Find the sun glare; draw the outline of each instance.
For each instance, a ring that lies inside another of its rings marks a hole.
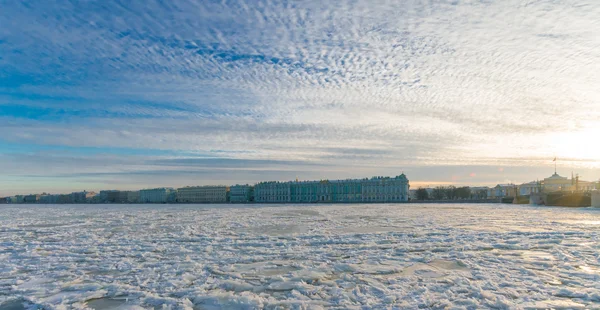
[[[598,143],[600,136],[600,125],[595,128],[587,128],[587,130],[568,133],[562,133],[550,137],[551,141],[555,146],[556,151],[556,155],[565,159],[571,159],[583,162],[590,166],[596,166],[600,164],[600,144]]]

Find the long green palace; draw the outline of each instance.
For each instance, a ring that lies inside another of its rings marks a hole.
[[[408,201],[409,195],[409,181],[405,175],[403,174],[395,177],[376,177],[360,179],[332,180],[310,181],[268,182],[262,182],[255,185],[254,190],[254,201],[261,203],[305,203],[320,202],[341,203],[364,202],[404,202]]]

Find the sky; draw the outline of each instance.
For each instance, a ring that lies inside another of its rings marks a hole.
[[[600,180],[600,4],[596,1],[549,0],[545,1],[381,1],[377,0],[327,1],[219,1],[197,0],[0,1],[0,195],[42,192],[65,193],[78,190],[133,189],[162,186],[251,183],[263,180],[362,178],[375,175],[394,176],[405,172],[413,187],[442,184],[487,185],[511,182],[520,183],[547,177],[554,172],[554,156],[561,176],[578,172],[583,180]]]

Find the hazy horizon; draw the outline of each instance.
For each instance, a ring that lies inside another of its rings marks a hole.
[[[567,1],[452,1],[435,3],[372,1],[342,1],[337,3],[272,1],[268,2],[175,0],[167,2],[158,1],[49,3],[44,1],[6,2],[0,13],[0,144],[0,196],[46,192],[65,193],[82,190],[131,189],[165,186],[250,183],[273,180],[358,178],[406,173],[413,187],[442,184],[491,186],[500,183],[523,183],[550,176],[554,171],[553,158],[558,156],[558,173],[569,178],[574,171],[585,181],[600,180],[600,35],[600,6],[591,4],[574,5]]]
[[[217,185],[254,184],[263,181],[294,181],[296,178],[283,179],[267,178],[248,181],[202,179],[199,177],[195,181],[185,182],[181,182],[181,178],[176,175],[166,181],[159,182],[153,181],[147,183],[137,184],[129,183],[126,181],[109,184],[101,183],[84,182],[80,183],[65,183],[65,187],[51,190],[45,190],[31,191],[26,188],[15,191],[7,191],[3,194],[0,190],[0,196],[16,195],[39,194],[45,192],[51,194],[67,194],[80,191],[120,190],[137,190],[158,187],[169,187],[178,188],[188,186]],[[472,187],[487,186],[492,187],[498,184],[507,184],[512,183],[517,185],[531,181],[542,180],[547,177],[551,176],[552,172],[542,176],[531,179],[526,179],[530,174],[539,172],[543,173],[548,172],[544,168],[532,170],[528,170],[520,171],[521,181],[518,179],[499,179],[498,181],[489,183],[482,183],[470,182],[477,176],[471,175],[465,175],[461,173],[461,167],[455,167],[454,171],[448,171],[448,174],[442,174],[434,167],[426,167],[425,169],[416,171],[422,171],[421,177],[433,174],[439,178],[449,178],[451,181],[412,181],[409,174],[410,188],[412,189],[442,186],[468,186]],[[329,180],[350,178],[357,179],[365,177],[380,176],[396,176],[392,174],[366,175],[362,176],[349,173],[337,175],[347,175],[347,177],[318,177],[317,173],[313,178],[297,179],[303,181],[329,179]],[[517,168],[509,167],[507,172],[504,168],[500,168],[496,171],[501,175],[504,173],[517,175],[521,168]],[[562,173],[559,169],[557,174],[570,178],[572,174]],[[260,171],[256,171],[256,175],[268,175]],[[581,180],[588,181],[599,181],[585,179],[579,174]],[[297,175],[304,175],[301,172]]]

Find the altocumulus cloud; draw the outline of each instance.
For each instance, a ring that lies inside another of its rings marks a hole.
[[[573,165],[584,169],[597,168],[600,149],[589,151],[573,143],[571,152],[564,152],[552,137],[559,133],[587,134],[599,130],[600,108],[600,36],[600,5],[594,2],[546,1],[440,1],[426,3],[418,1],[174,1],[89,1],[81,2],[15,1],[3,3],[0,15],[0,126],[2,145],[29,145],[18,149],[5,148],[0,157],[2,168],[18,163],[21,169],[10,169],[10,179],[0,180],[6,187],[34,176],[69,176],[74,179],[93,176],[99,185],[107,174],[124,176],[133,185],[222,181],[255,181],[267,176],[274,179],[337,177],[413,172],[413,179],[419,180],[419,167],[434,167],[447,182],[457,165],[467,165],[465,176],[490,166],[539,167],[554,154],[571,158]],[[478,183],[492,182],[504,176],[476,172]],[[211,178],[176,172],[212,169]],[[64,146],[65,152],[48,153],[36,146]],[[143,171],[173,176],[149,181]],[[39,169],[39,162],[55,163],[54,169]],[[75,152],[85,147],[96,150],[95,154]],[[430,180],[437,178],[428,171],[420,178]],[[113,150],[134,149],[136,154],[117,152]],[[250,171],[269,170],[268,176]]]

